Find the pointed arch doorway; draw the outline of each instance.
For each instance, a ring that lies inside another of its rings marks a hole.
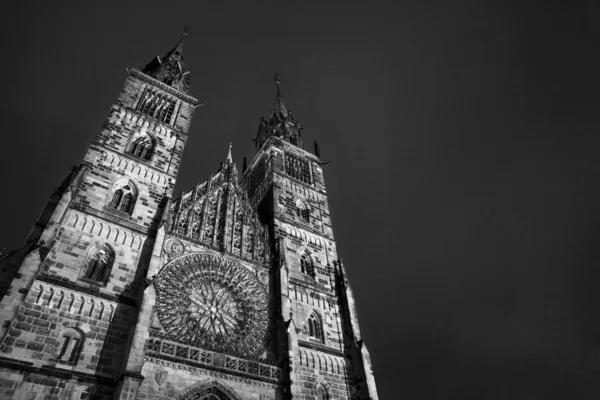
[[[207,382],[200,382],[183,391],[177,398],[177,400],[242,400],[240,396],[236,394],[234,390],[222,384],[215,380]]]

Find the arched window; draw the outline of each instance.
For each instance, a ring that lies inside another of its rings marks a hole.
[[[327,392],[325,388],[324,387],[319,385],[317,389],[317,400],[329,400],[329,397]]]
[[[154,152],[155,145],[155,141],[151,136],[146,134],[141,136],[134,137],[131,141],[125,153],[144,160],[150,160]]]
[[[312,312],[309,317],[308,321],[309,329],[309,336],[323,342],[324,337],[323,333],[322,324],[320,319],[318,315],[314,312]]]
[[[84,336],[79,330],[72,328],[68,328],[61,333],[57,348],[56,359],[59,363],[76,364],[83,348]]]
[[[122,181],[116,183],[113,189],[110,204],[109,202],[109,207],[131,214],[133,210],[135,204],[136,198],[136,193],[135,186],[131,182],[127,181]]]
[[[103,245],[99,246],[96,246],[89,252],[86,263],[84,276],[86,279],[101,283],[106,283],[110,273],[114,259],[114,251],[107,245]]]
[[[146,89],[137,105],[136,110],[142,113],[152,116],[162,122],[170,123],[176,106],[176,100],[164,94],[148,88]]]
[[[312,277],[314,277],[315,273],[314,270],[314,266],[310,257],[307,253],[303,253],[300,259],[301,272]]]
[[[296,212],[298,216],[299,217],[304,220],[308,222],[309,222],[310,218],[310,215],[308,207],[302,201],[298,200],[296,202]]]

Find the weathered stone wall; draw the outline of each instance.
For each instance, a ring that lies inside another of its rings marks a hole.
[[[5,367],[0,367],[0,399],[29,400],[74,400],[87,399],[108,400],[114,397],[114,389],[109,381],[98,379],[90,379],[84,382],[73,377],[73,373],[66,371],[49,375],[47,371],[42,368],[32,366],[31,363],[23,362],[18,364],[23,371]],[[0,363],[4,363],[0,357]]]
[[[76,286],[84,292],[95,292],[111,297],[122,295],[133,298],[139,288],[144,273],[150,257],[147,241],[151,243],[152,239],[148,239],[140,232],[117,225],[111,224],[100,218],[71,209],[65,219],[65,223],[56,235],[54,245],[46,257],[44,268],[44,274]],[[113,249],[115,256],[106,284],[91,281],[85,278],[89,252],[99,244],[108,245]]]
[[[47,399],[113,398],[122,389],[131,396],[142,376],[122,377],[137,320],[144,281],[152,256],[156,232],[164,209],[165,196],[172,193],[196,99],[176,93],[161,83],[156,86],[178,100],[171,121],[164,123],[135,111],[136,103],[145,87],[157,83],[132,71],[117,102],[112,106],[104,123],[89,148],[80,167],[75,169],[51,199],[51,206],[40,216],[40,222],[32,232],[29,245],[16,254],[23,260],[5,271],[13,278],[10,285],[4,285],[0,306],[2,346],[0,356],[0,398]],[[93,248],[110,248],[111,256],[109,274],[103,279],[87,279],[85,275]],[[126,212],[109,207],[117,182],[127,182],[135,187],[135,205]],[[149,161],[125,153],[133,138],[148,135],[156,146]]]
[[[294,399],[307,400],[312,400],[317,398],[317,389],[320,385],[326,390],[331,400],[339,400],[351,398],[350,385],[348,381],[349,375],[346,365],[346,360],[342,357],[309,350],[305,348],[299,348],[295,350],[297,355],[294,361],[294,369],[297,380],[303,383],[296,394],[294,395]]]
[[[317,397],[317,389],[320,385],[332,399],[345,399],[366,396],[376,397],[375,385],[366,348],[361,352],[356,341],[361,339],[352,294],[346,295],[345,286],[340,286],[339,276],[341,267],[334,239],[323,173],[318,160],[315,156],[278,138],[270,137],[256,156],[245,177],[251,176],[256,161],[265,155],[268,159],[264,181],[255,192],[251,202],[265,209],[264,202],[272,202],[272,233],[280,248],[285,270],[282,274],[281,291],[282,313],[291,319],[288,329],[290,365],[290,385],[294,398],[313,399]],[[304,182],[286,173],[286,158],[289,154],[310,164],[311,183]],[[324,335],[323,339],[311,335],[308,321],[311,314],[319,315]],[[314,274],[303,273],[300,258],[308,254],[314,268]],[[308,222],[298,211],[298,202],[307,206],[309,213]],[[369,390],[363,389],[367,382],[370,386]]]
[[[124,356],[128,337],[136,318],[136,308],[71,289],[42,281],[36,280],[11,327],[3,344],[3,356],[15,360],[28,361],[39,367],[46,366],[68,371],[110,378],[115,378]],[[68,328],[76,329],[80,334],[81,340],[77,359],[71,361],[58,359],[64,344],[61,335]]]

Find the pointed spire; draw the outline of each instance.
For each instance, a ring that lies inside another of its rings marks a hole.
[[[283,96],[281,95],[280,86],[280,81],[278,77],[278,73],[276,73],[273,78],[275,82],[277,90],[276,93],[275,105],[274,110],[276,112],[277,116],[281,116],[281,115],[285,118],[287,118],[288,114],[288,112],[283,100]]]
[[[185,69],[183,61],[183,41],[188,35],[188,28],[184,28],[180,38],[176,45],[162,57],[157,56],[150,61],[142,70],[142,72],[176,89],[191,95],[190,86],[190,77],[189,70]]]
[[[230,141],[228,153],[226,161],[229,163],[230,163],[234,162],[232,160],[232,145]]]
[[[163,59],[163,60],[168,58],[171,57],[181,62],[183,61],[183,46],[184,38],[188,36],[188,27],[184,27],[181,37],[179,41],[173,49],[167,53]]]

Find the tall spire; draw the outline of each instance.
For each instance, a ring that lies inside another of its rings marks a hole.
[[[185,93],[191,94],[190,87],[190,71],[184,68],[183,57],[183,41],[188,35],[188,28],[184,28],[180,38],[176,45],[162,57],[157,56],[144,67],[142,72],[172,87]]]
[[[263,118],[260,121],[257,134],[255,141],[257,147],[260,149],[267,139],[273,136],[281,138],[295,146],[303,148],[301,129],[302,129],[299,123],[285,105],[280,88],[280,81],[277,73],[273,77],[276,87],[276,96],[273,111],[268,121]]]
[[[276,73],[273,78],[275,82],[277,90],[276,91],[276,97],[275,102],[274,111],[279,117],[283,116],[283,118],[287,118],[288,114],[288,111],[285,105],[283,100],[283,96],[281,95],[280,86],[280,81],[278,77],[278,73]]]
[[[185,26],[181,35],[180,39],[174,48],[166,54],[163,58],[163,63],[167,58],[172,58],[182,63],[183,63],[183,46],[184,38],[188,36],[188,28],[186,27]]]

